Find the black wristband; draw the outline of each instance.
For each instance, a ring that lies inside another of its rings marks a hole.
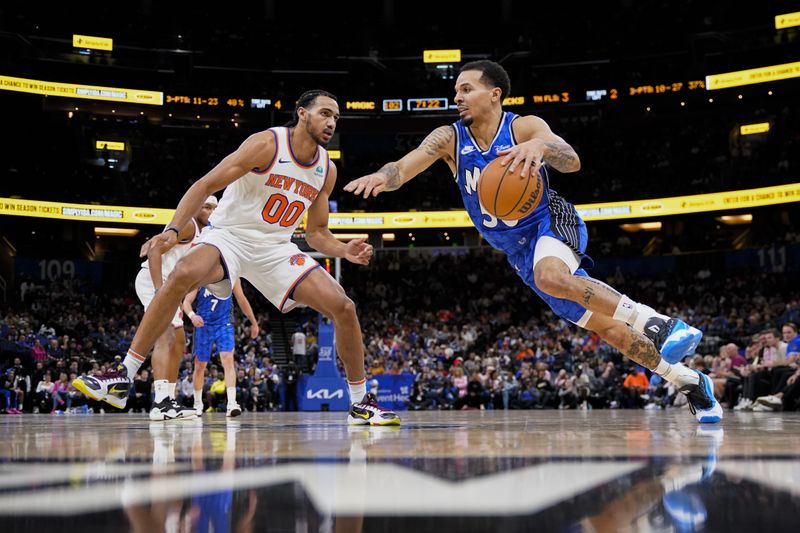
[[[174,227],[170,226],[169,226],[163,231],[165,232],[170,231],[174,231],[176,234],[176,236],[179,236],[180,233],[178,229]]]

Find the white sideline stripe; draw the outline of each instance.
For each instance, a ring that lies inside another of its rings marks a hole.
[[[44,484],[53,484],[68,481],[83,480],[94,477],[102,477],[109,476],[118,477],[152,471],[152,465],[146,464],[118,464],[88,463],[62,464],[44,463],[18,463],[0,469],[0,488],[6,488]]]
[[[123,504],[131,505],[163,500],[171,500],[228,490],[238,490],[295,482],[301,483],[315,507],[320,513],[379,515],[471,515],[533,513],[641,468],[645,463],[587,462],[546,463],[512,471],[508,471],[459,482],[451,482],[407,468],[390,464],[296,464],[204,473],[181,473],[166,477],[132,480],[122,483],[104,483],[83,487],[50,489],[42,491],[0,495],[0,515],[72,515],[118,508]]]
[[[796,495],[800,495],[800,461],[757,460],[749,461],[720,461],[717,466],[717,471],[729,476],[743,478],[760,485],[767,486],[772,488],[789,492]]]

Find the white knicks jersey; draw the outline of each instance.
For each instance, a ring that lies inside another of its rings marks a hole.
[[[179,242],[168,251],[162,255],[162,279],[165,281],[176,265],[179,260],[188,253],[191,248],[195,245],[201,233],[200,228],[193,217],[191,220],[194,227],[194,235],[189,239]],[[142,263],[142,268],[149,268],[149,261],[147,260]]]
[[[272,161],[259,168],[255,168],[226,188],[218,206],[210,218],[210,226],[227,229],[247,241],[256,242],[281,243],[288,242],[310,206],[323,188],[330,168],[328,153],[324,148],[318,147],[316,157],[308,163],[298,161],[292,151],[289,140],[289,128],[276,127],[267,130],[275,136],[276,152]]]

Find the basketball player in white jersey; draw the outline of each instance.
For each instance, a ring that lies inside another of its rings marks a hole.
[[[146,312],[157,291],[161,288],[179,260],[197,243],[201,232],[208,224],[209,218],[218,204],[217,198],[211,194],[191,219],[177,232],[177,242],[173,247],[155,246],[150,248],[135,281],[136,292]],[[150,418],[157,421],[173,418],[191,418],[197,415],[194,410],[184,408],[174,401],[174,387],[177,377],[181,358],[186,344],[182,312],[179,306],[174,312],[170,323],[156,341],[154,348],[153,367],[155,371],[160,365],[165,368],[158,368],[170,376],[168,401],[154,404],[150,413]],[[73,386],[92,399],[103,400],[120,409],[125,407],[132,378],[137,373],[146,358],[127,353],[122,365],[107,375],[106,386],[112,393],[102,396],[99,392],[104,388],[94,376],[82,376],[73,381]],[[164,355],[156,357],[155,353]]]
[[[304,93],[297,102],[293,120],[285,127],[276,127],[252,135],[235,151],[189,188],[180,202],[171,223],[164,232],[148,241],[142,248],[143,256],[153,247],[172,248],[178,241],[179,231],[208,196],[227,187],[217,209],[210,219],[211,226],[202,233],[197,246],[179,262],[148,308],[132,342],[129,356],[143,358],[151,349],[185,295],[196,287],[205,286],[218,298],[230,298],[233,284],[241,277],[245,278],[283,313],[300,304],[307,305],[329,317],[335,325],[337,350],[344,364],[349,387],[351,407],[347,422],[360,425],[396,425],[401,421],[396,414],[379,407],[374,396],[366,393],[363,338],[354,305],[342,288],[315,260],[300,251],[289,239],[306,213],[306,240],[311,247],[328,256],[345,258],[355,264],[367,265],[373,253],[373,247],[360,238],[345,244],[337,240],[328,229],[328,199],[336,181],[337,171],[323,147],[333,136],[340,115],[336,97],[324,91],[316,90]],[[156,403],[166,398],[166,367],[154,362]],[[115,393],[106,386],[114,381],[101,375],[97,379],[102,397]],[[154,359],[163,355],[154,352]]]

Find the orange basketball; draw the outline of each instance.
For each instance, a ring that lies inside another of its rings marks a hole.
[[[522,165],[518,165],[513,173],[508,170],[510,165],[501,166],[502,157],[498,157],[483,169],[477,183],[477,190],[480,203],[488,213],[504,220],[518,220],[532,213],[538,205],[541,200],[544,188],[542,177],[538,172],[526,178],[519,176]]]

